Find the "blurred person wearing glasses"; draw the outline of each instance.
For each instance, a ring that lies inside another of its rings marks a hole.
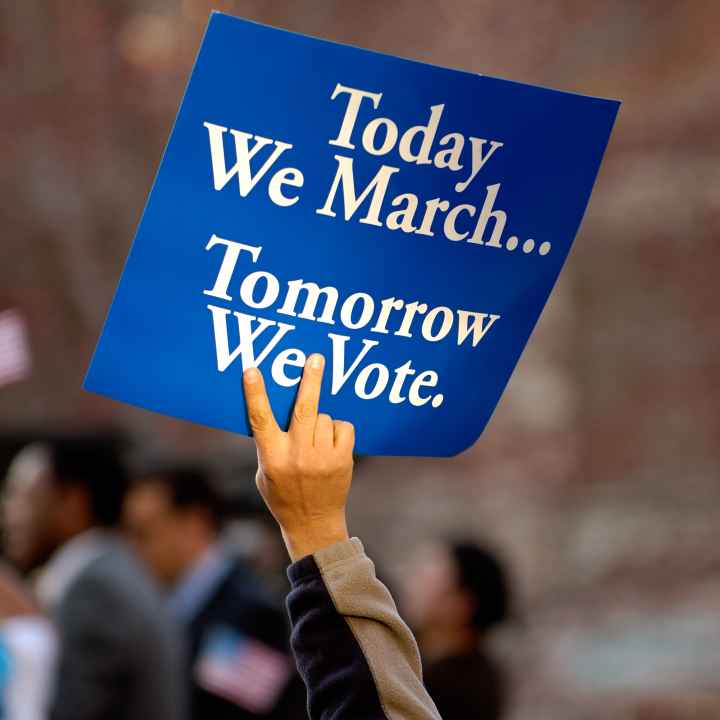
[[[37,596],[54,621],[59,637],[59,656],[50,715],[51,720],[118,720],[183,719],[184,712],[178,640],[164,613],[161,598],[147,575],[116,531],[128,480],[115,439],[96,437],[69,437],[52,439],[27,446],[17,454],[9,468],[3,492],[2,508],[6,555],[23,572],[35,571]]]

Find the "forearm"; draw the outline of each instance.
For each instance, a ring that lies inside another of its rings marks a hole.
[[[296,562],[305,557],[313,554],[316,550],[349,540],[349,536],[346,521],[343,513],[331,522],[326,521],[322,523],[308,523],[303,527],[291,532],[281,529],[283,539],[292,562]]]
[[[291,645],[308,693],[308,704],[311,720],[439,720],[439,714],[422,684],[419,654],[414,638],[399,616],[388,590],[377,580],[372,562],[366,557],[359,541],[347,539],[345,511],[353,470],[354,426],[318,412],[324,360],[316,353],[306,360],[287,433],[281,430],[273,414],[261,374],[255,367],[244,370],[244,389],[248,415],[258,449],[258,470],[255,484],[280,527],[291,558],[295,561],[288,573],[293,587],[287,600],[292,627]]]
[[[352,718],[400,720],[436,720],[440,717],[422,683],[420,658],[413,635],[400,617],[388,589],[375,577],[374,565],[366,555],[359,540],[353,539],[329,546],[293,564],[288,572],[293,587],[287,601],[292,625],[292,648],[308,691],[308,704],[311,718]]]

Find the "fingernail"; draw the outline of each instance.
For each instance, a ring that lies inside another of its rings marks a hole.
[[[315,353],[310,356],[309,361],[310,367],[314,369],[321,369],[324,362],[324,358],[321,354]]]
[[[244,370],[244,376],[246,383],[251,384],[255,383],[259,380],[260,374],[257,368],[252,367]]]

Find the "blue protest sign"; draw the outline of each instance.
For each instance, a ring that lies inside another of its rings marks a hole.
[[[241,381],[243,367],[261,367],[279,423],[287,423],[305,355],[320,351],[327,359],[321,410],[355,423],[358,452],[374,454],[452,455],[472,445],[488,422],[556,280],[580,224],[620,103],[441,68],[320,40],[213,13],[114,300],[85,381],[86,389],[163,413],[249,435]]]

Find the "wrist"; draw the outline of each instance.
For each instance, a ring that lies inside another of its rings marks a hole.
[[[318,521],[309,522],[300,527],[289,529],[285,527],[281,528],[282,535],[291,560],[295,562],[324,548],[337,543],[350,540],[345,517],[320,522]]]

